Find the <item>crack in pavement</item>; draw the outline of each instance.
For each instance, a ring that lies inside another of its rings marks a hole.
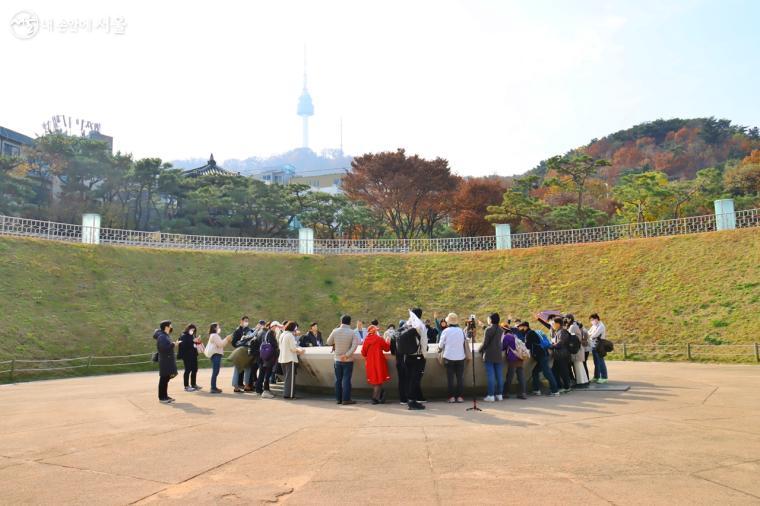
[[[425,445],[429,467],[433,481],[434,488],[436,495],[436,504],[442,504],[442,500],[440,495],[439,486],[438,480],[435,475],[429,443],[430,443],[429,436],[424,426],[421,426],[425,439]]]
[[[170,484],[166,487],[129,503],[131,505],[136,504],[160,493],[163,492],[172,486],[180,485],[185,483],[204,474],[215,470],[245,457],[285,439],[305,429],[302,427],[288,433],[282,436],[260,446],[252,450],[232,458],[226,461],[206,469],[179,482]]]
[[[702,476],[696,475],[698,474],[690,474],[693,478],[700,479],[707,482],[717,485],[721,487],[726,488],[747,496],[751,497],[755,499],[760,499],[760,496],[753,494],[731,486],[713,480]]]

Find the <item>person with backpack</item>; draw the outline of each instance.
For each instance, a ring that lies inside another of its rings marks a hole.
[[[439,345],[439,349],[443,349],[442,354],[447,375],[448,399],[448,403],[460,403],[464,402],[463,393],[464,383],[463,378],[466,359],[466,349],[469,345],[463,331],[459,326],[458,314],[452,312],[448,314],[445,320],[446,324],[441,335]],[[456,386],[453,384],[456,378]]]
[[[248,316],[242,316],[239,325],[232,334],[232,339],[231,341],[233,348],[247,346],[247,338],[251,337],[252,332],[249,326],[249,320]],[[249,366],[241,370],[237,366],[233,366],[232,381],[233,389],[235,393],[244,393],[243,386],[250,384],[250,380],[251,370]]]
[[[526,346],[531,353],[531,357],[535,362],[532,372],[532,381],[533,395],[541,396],[541,389],[539,381],[539,373],[543,374],[544,378],[549,382],[551,396],[559,396],[559,394],[556,380],[549,364],[549,356],[551,343],[547,337],[532,329],[527,321],[521,321],[518,326],[525,336]]]
[[[571,354],[569,348],[569,342],[571,339],[571,335],[567,329],[563,326],[563,317],[556,317],[551,321],[552,335],[552,344],[551,348],[554,361],[552,369],[556,379],[561,387],[560,393],[569,393],[571,390],[570,367],[571,363]]]
[[[177,369],[174,351],[175,343],[171,340],[170,335],[173,330],[170,320],[161,321],[159,327],[154,333],[153,337],[156,341],[156,344],[158,356],[159,372],[158,397],[160,402],[168,404],[176,400],[168,396],[168,384],[171,379],[177,376]]]
[[[177,359],[182,359],[184,364],[184,369],[183,380],[185,391],[192,392],[203,389],[196,382],[198,367],[198,346],[201,342],[197,334],[197,327],[191,323],[185,329],[180,337],[178,346]]]
[[[594,377],[593,381],[602,384],[607,383],[608,377],[607,368],[605,358],[606,352],[601,345],[606,339],[606,327],[597,313],[590,314],[591,327],[589,330],[589,337],[594,365]]]
[[[423,311],[419,308],[410,309],[409,317],[403,329],[399,331],[396,353],[402,356],[406,375],[406,397],[408,410],[424,410],[425,406],[421,403],[424,399],[422,394],[421,383],[425,365],[424,352],[428,350],[427,333],[424,323],[421,319]]]
[[[518,386],[518,391],[517,398],[523,400],[527,399],[526,394],[527,389],[525,380],[523,366],[525,360],[530,360],[530,353],[524,342],[511,332],[506,332],[502,340],[502,350],[506,352],[505,356],[507,363],[507,369],[506,380],[503,389],[503,398],[508,399],[510,387],[515,375],[517,376]]]
[[[584,352],[582,344],[582,333],[579,326],[571,313],[565,316],[565,325],[571,336],[568,345],[572,366],[573,377],[575,381],[574,388],[588,388],[589,384],[588,376],[585,371],[583,364]]]
[[[404,320],[400,320],[397,329],[393,329],[390,336],[390,352],[395,357],[396,363],[398,389],[400,404],[404,405],[408,405],[407,390],[407,378],[403,355],[398,350],[398,342],[402,328],[403,330],[407,322]]]
[[[276,331],[279,322],[275,321],[274,322],[266,323],[257,334],[258,358],[258,373],[255,386],[256,395],[262,398],[273,398],[274,396],[270,390],[270,377],[279,356],[279,349]]]
[[[486,328],[483,342],[480,349],[481,356],[485,364],[487,383],[487,394],[483,401],[488,402],[501,401],[503,398],[504,379],[503,374],[502,341],[503,329],[499,326],[500,318],[499,313],[493,313],[489,318],[489,324]]]
[[[222,390],[217,387],[217,378],[219,374],[225,346],[230,343],[232,336],[231,334],[222,339],[219,334],[222,332],[221,325],[217,323],[211,323],[209,330],[209,334],[208,343],[205,348],[205,355],[211,360],[212,366],[211,387],[210,394],[221,394]]]
[[[296,367],[299,361],[298,356],[304,353],[304,349],[299,347],[295,334],[297,327],[297,322],[293,321],[289,321],[279,336],[279,348],[280,352],[278,360],[282,367],[284,375],[283,390],[283,399],[295,399],[295,383]]]
[[[341,324],[329,334],[326,344],[333,347],[334,361],[335,387],[335,393],[336,403],[342,405],[351,405],[356,403],[351,397],[352,383],[351,383],[354,364],[354,354],[359,345],[359,336],[355,331],[351,329],[351,315],[343,315],[341,318]]]
[[[382,385],[390,379],[387,363],[384,353],[390,350],[390,343],[378,334],[378,327],[374,325],[370,325],[367,330],[367,335],[362,346],[361,354],[366,358],[365,366],[367,381],[373,388],[372,401],[373,405],[380,404],[385,402],[385,394]]]

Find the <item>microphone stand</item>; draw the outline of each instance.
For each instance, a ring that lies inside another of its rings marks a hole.
[[[474,348],[475,340],[475,329],[473,328],[471,329],[468,324],[468,337],[471,341],[471,351],[473,390],[473,403],[472,407],[466,409],[467,412],[472,411],[482,411],[482,409],[478,407],[477,402],[476,378],[475,371],[475,346]],[[473,326],[475,323],[473,321]]]

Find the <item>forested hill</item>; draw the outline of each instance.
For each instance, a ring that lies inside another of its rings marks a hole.
[[[661,119],[636,125],[628,129],[619,131],[599,139],[594,139],[587,145],[572,151],[582,151],[594,158],[610,160],[611,165],[600,169],[599,176],[614,185],[624,174],[652,171],[664,172],[670,179],[693,179],[699,170],[710,167],[723,168],[728,161],[742,159],[750,154],[752,150],[760,149],[760,132],[758,128],[735,125],[730,120],[711,117],[688,119]],[[543,161],[528,174],[543,176],[547,173],[547,161]]]

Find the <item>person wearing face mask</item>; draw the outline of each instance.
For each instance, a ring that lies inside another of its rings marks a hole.
[[[173,402],[176,400],[168,396],[168,382],[177,375],[177,369],[174,351],[175,343],[171,340],[170,335],[172,331],[171,321],[165,320],[160,323],[159,328],[155,332],[153,336],[156,341],[156,345],[158,354],[159,374],[158,395],[159,401],[166,404]]]
[[[203,389],[196,382],[198,367],[198,351],[197,347],[201,342],[197,334],[197,327],[191,323],[186,327],[179,340],[177,358],[183,360],[184,366],[184,371],[183,378],[185,391],[192,392]]]
[[[217,378],[219,374],[225,346],[230,343],[232,336],[231,334],[222,339],[220,335],[222,331],[220,324],[216,323],[211,323],[209,330],[209,337],[205,352],[206,356],[211,359],[212,367],[211,386],[210,393],[215,394],[221,394],[222,390],[217,387]]]

